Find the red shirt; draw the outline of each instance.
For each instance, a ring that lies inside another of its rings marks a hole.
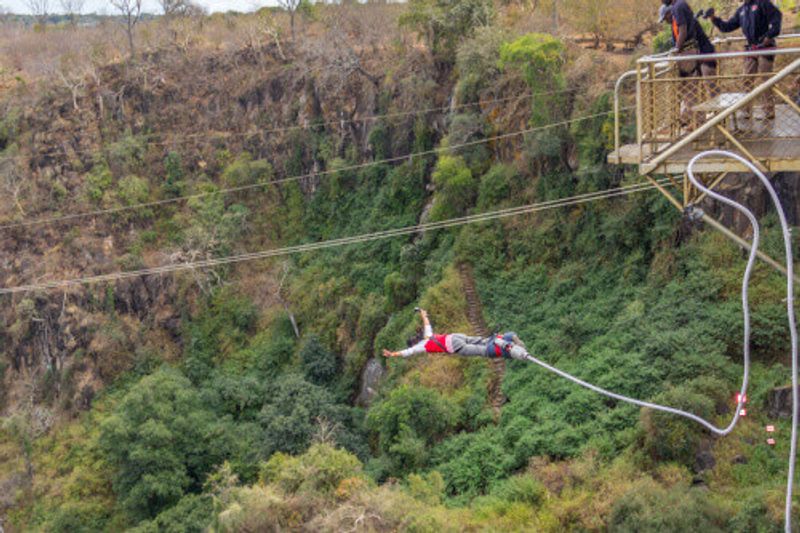
[[[425,351],[429,353],[448,353],[446,346],[447,346],[446,339],[447,335],[434,334],[425,344]]]

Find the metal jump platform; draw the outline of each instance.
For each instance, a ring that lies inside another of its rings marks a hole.
[[[682,174],[689,160],[699,152],[712,148],[723,148],[735,150],[760,163],[766,171],[800,171],[800,34],[782,36],[778,50],[752,52],[726,51],[711,55],[679,56],[656,55],[643,57],[637,61],[636,69],[625,73],[618,80],[615,92],[615,150],[608,156],[609,163],[638,165],[642,174]],[[717,65],[714,76],[681,78],[678,73],[678,63],[698,60],[715,60]],[[742,74],[744,57],[776,56],[773,73]],[[723,172],[737,170],[737,166],[727,161],[707,159],[698,168],[705,172]],[[633,105],[620,107],[621,91],[625,82],[635,78],[636,90]],[[620,132],[622,125],[630,126],[635,120],[636,130],[626,144],[622,144]],[[716,42],[719,49],[742,47],[742,39],[728,39]]]
[[[800,34],[780,36],[777,49],[765,51],[740,51],[744,46],[743,37],[715,41],[720,53],[684,56],[660,54],[639,58],[635,69],[623,74],[616,83],[614,107],[615,125],[615,148],[607,157],[610,164],[637,165],[641,175],[650,180],[677,209],[683,210],[702,201],[703,195],[692,186],[685,173],[688,163],[696,155],[709,149],[723,149],[737,152],[754,163],[763,172],[800,172]],[[699,161],[693,169],[705,186],[715,188],[729,173],[746,171],[743,165],[731,159],[707,157]],[[680,77],[678,66],[700,61],[716,61],[714,75],[701,77]],[[755,58],[759,56],[776,56],[772,72],[744,74],[743,64],[747,57]],[[702,219],[747,249],[750,244],[709,216],[704,214]],[[663,186],[652,178],[656,175],[666,175],[672,185]],[[759,252],[759,256],[776,268],[785,272],[783,266]],[[635,92],[621,93],[627,82],[635,80]]]

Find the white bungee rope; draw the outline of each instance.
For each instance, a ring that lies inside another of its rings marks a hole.
[[[739,419],[746,396],[750,369],[750,315],[748,293],[748,288],[758,249],[760,234],[758,222],[752,212],[742,205],[709,189],[695,178],[692,168],[699,159],[711,156],[733,157],[752,171],[761,181],[768,191],[778,213],[784,238],[787,270],[787,312],[789,320],[791,342],[792,404],[792,425],[785,512],[785,532],[791,533],[791,507],[796,453],[798,414],[798,345],[793,302],[793,265],[790,230],[784,212],[774,188],[766,176],[749,161],[735,153],[722,150],[710,150],[701,153],[692,158],[687,167],[687,174],[693,185],[709,196],[736,209],[747,217],[753,227],[753,237],[742,284],[742,298],[744,327],[743,376],[736,410],[730,423],[724,427],[718,427],[699,416],[683,410],[637,399],[609,391],[580,379],[568,373],[550,365],[527,353],[526,359],[574,383],[608,397],[636,405],[680,416],[698,423],[716,435],[725,436],[733,430]]]

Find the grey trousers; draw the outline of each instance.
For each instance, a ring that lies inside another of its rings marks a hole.
[[[472,356],[493,358],[493,355],[487,355],[486,351],[488,343],[491,341],[491,337],[468,336],[460,333],[451,334],[452,347],[456,355],[465,356]],[[511,358],[516,359],[523,360],[528,353],[520,346],[513,346],[510,351]]]
[[[486,348],[488,343],[491,339],[487,337],[469,336],[459,333],[455,333],[451,335],[451,341],[454,353],[464,356],[481,356],[486,357]]]

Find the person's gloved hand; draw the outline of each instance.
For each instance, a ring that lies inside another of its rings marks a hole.
[[[674,55],[680,52],[680,49],[676,47],[672,47],[668,52],[669,55]]]
[[[771,48],[776,46],[776,41],[772,38],[767,38],[763,39],[759,46],[765,48]]]
[[[713,20],[717,18],[715,15],[715,10],[712,6],[705,11],[704,18],[709,19],[709,18]]]

